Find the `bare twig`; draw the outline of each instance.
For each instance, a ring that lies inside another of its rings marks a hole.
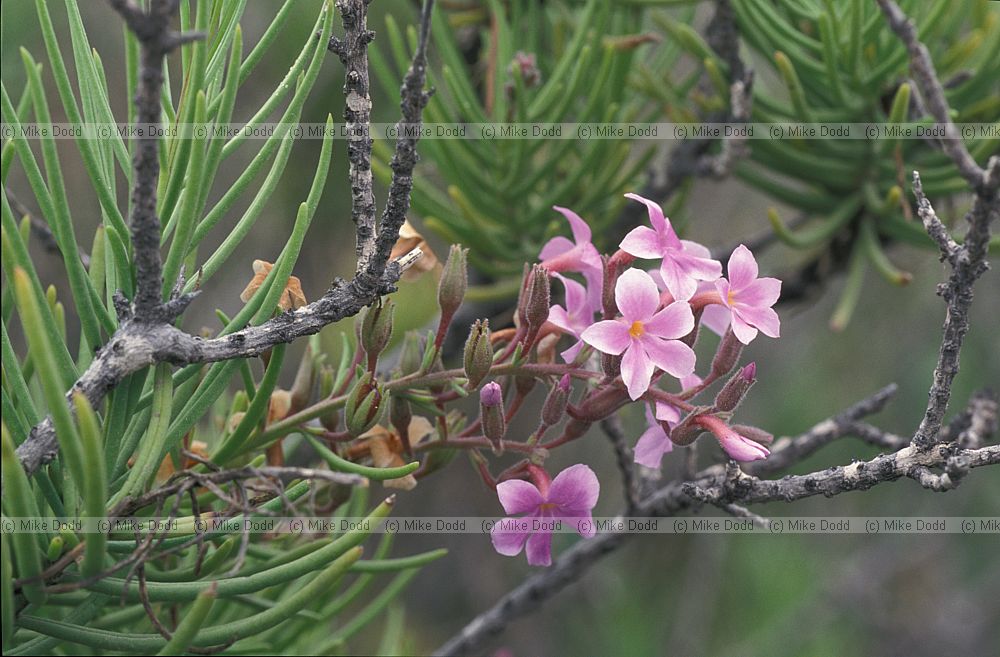
[[[913,438],[913,443],[923,449],[930,449],[938,441],[944,415],[951,396],[951,384],[958,372],[960,351],[969,327],[969,310],[973,297],[973,288],[976,281],[988,268],[986,257],[990,234],[990,225],[1000,214],[1000,157],[994,155],[990,160],[966,219],[969,225],[962,244],[953,251],[949,261],[951,272],[947,282],[939,286],[939,293],[945,300],[946,312],[942,341],[924,416]],[[919,185],[919,180],[916,176],[914,188],[919,207],[924,208],[921,216],[933,210]]]
[[[817,424],[804,433],[792,438],[780,438],[773,444],[770,455],[766,460],[755,463],[751,470],[758,474],[776,472],[800,461],[836,439],[851,433],[858,419],[879,412],[897,392],[898,386],[891,384],[884,387],[872,395],[854,404],[835,416]]]
[[[891,28],[905,45],[909,53],[912,73],[922,95],[924,104],[938,123],[943,125],[945,135],[942,141],[942,148],[955,164],[960,173],[975,191],[985,184],[984,172],[976,163],[966,148],[960,134],[950,117],[950,110],[944,94],[944,88],[938,77],[926,46],[920,42],[915,25],[893,0],[877,0],[877,1]]]
[[[601,421],[600,426],[611,443],[615,453],[616,463],[621,474],[627,514],[632,514],[638,505],[639,492],[635,472],[635,467],[627,445],[620,417],[616,413]]]

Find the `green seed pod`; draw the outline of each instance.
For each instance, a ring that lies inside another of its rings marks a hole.
[[[460,245],[452,245],[440,279],[438,291],[438,300],[441,311],[441,326],[446,328],[462,303],[466,292],[468,282],[467,267],[467,249],[463,249]]]
[[[390,299],[384,303],[380,302],[366,310],[362,324],[360,335],[361,343],[368,357],[369,365],[373,365],[378,356],[388,344],[391,338],[393,327],[393,317],[395,305]]]
[[[488,320],[476,320],[472,326],[464,349],[464,371],[471,389],[475,389],[488,374],[493,364],[493,350],[490,335]]]
[[[370,372],[366,372],[357,383],[349,395],[346,403],[345,414],[347,429],[353,436],[359,436],[369,430],[378,422],[382,409],[383,391],[381,386],[372,376]]]

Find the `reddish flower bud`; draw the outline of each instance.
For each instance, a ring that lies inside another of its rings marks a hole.
[[[483,434],[493,445],[493,451],[498,454],[503,452],[503,445],[502,441],[506,431],[503,402],[502,390],[498,383],[490,382],[485,385],[480,392],[480,400],[481,422]]]
[[[518,310],[527,327],[529,336],[533,337],[548,317],[551,303],[549,278],[547,270],[539,265],[534,265],[528,275],[521,302],[523,306]]]
[[[526,397],[534,388],[537,383],[536,377],[529,375],[516,375],[514,378],[514,384],[516,392],[522,397]]]
[[[723,335],[712,362],[711,371],[715,377],[719,377],[723,376],[732,370],[738,362],[744,346],[737,338],[730,327]]]
[[[774,435],[760,428],[747,425],[732,425],[732,429],[738,433],[755,442],[768,446],[772,444],[774,440]]]
[[[754,384],[756,368],[755,363],[750,363],[730,378],[717,395],[714,402],[714,410],[719,411],[730,412],[736,409],[743,399],[750,388]]]
[[[569,374],[564,374],[556,386],[551,389],[543,405],[541,416],[544,423],[549,426],[553,426],[559,423],[565,414],[571,388],[571,382]]]

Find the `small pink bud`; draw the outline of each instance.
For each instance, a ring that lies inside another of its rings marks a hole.
[[[549,426],[553,426],[560,422],[565,413],[571,388],[569,374],[564,374],[557,385],[551,390],[544,403],[541,416],[544,423]]]

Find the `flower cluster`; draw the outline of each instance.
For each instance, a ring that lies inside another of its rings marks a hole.
[[[474,387],[495,364],[514,352],[536,363],[552,363],[558,336],[571,338],[570,346],[559,353],[566,365],[545,365],[547,374],[561,376],[547,398],[538,430],[521,444],[503,438],[506,430],[501,386],[488,382],[480,393],[482,434],[497,453],[516,447],[531,455],[492,481],[483,458],[473,457],[485,479],[494,485],[507,517],[492,528],[493,547],[508,557],[525,551],[530,565],[550,565],[552,534],[565,523],[587,539],[595,533],[590,513],[597,502],[600,483],[587,465],[572,465],[552,479],[541,466],[551,449],[583,436],[592,423],[604,419],[632,401],[645,404],[647,426],[634,447],[634,462],[655,469],[675,445],[689,445],[705,433],[711,433],[728,456],[740,462],[766,458],[772,436],[759,428],[729,423],[736,409],[756,379],[756,363],[737,368],[742,349],[760,333],[778,338],[781,322],[772,307],[780,294],[780,280],[759,276],[756,259],[744,245],[734,250],[725,269],[703,245],[679,238],[658,204],[630,193],[625,196],[647,206],[650,224],[629,231],[616,253],[603,258],[592,243],[592,229],[570,209],[554,207],[568,221],[573,240],[559,236],[549,241],[540,252],[540,264],[527,270],[516,314],[519,320],[508,348],[497,360],[489,349],[476,361],[483,325],[475,324],[466,347],[466,376]],[[699,375],[694,347],[702,325],[722,336],[709,368]],[[713,383],[728,377],[709,406],[690,403]],[[570,418],[560,437],[541,443],[541,437],[567,413]],[[511,412],[516,412],[530,378],[515,379]],[[571,376],[587,382],[581,400],[571,404]],[[551,303],[548,280],[553,279],[564,292],[562,303]],[[631,266],[638,260],[656,261],[649,271]]]
[[[759,275],[757,262],[749,249],[740,244],[729,258],[724,277],[722,264],[701,244],[679,238],[659,204],[635,194],[625,196],[647,206],[650,226],[635,227],[620,243],[620,252],[610,260],[630,264],[636,259],[657,260],[659,265],[648,271],[631,267],[620,273],[602,266],[587,223],[568,209],[555,207],[570,223],[574,241],[561,237],[553,238],[540,252],[541,263],[565,288],[565,305],[552,305],[548,321],[576,342],[560,354],[567,363],[575,361],[585,345],[614,358],[630,400],[655,399],[655,412],[648,412],[650,427],[636,446],[635,462],[657,468],[662,455],[673,447],[669,439],[673,426],[680,422],[680,409],[649,393],[664,374],[679,380],[684,391],[700,391],[708,384],[695,374],[696,357],[692,347],[700,324],[724,337],[719,348],[739,352],[740,346],[749,344],[759,333],[778,338],[781,324],[773,307],[780,293],[781,281]],[[684,422],[689,433],[698,429],[712,431],[731,458],[744,461],[767,457],[767,449],[753,440],[753,449],[729,436],[732,431],[719,416],[703,413]],[[601,289],[613,289],[613,308],[602,296]],[[583,275],[583,284],[564,275],[572,271]],[[716,379],[721,375],[715,363],[709,377]],[[595,314],[604,316],[595,322]]]

